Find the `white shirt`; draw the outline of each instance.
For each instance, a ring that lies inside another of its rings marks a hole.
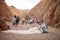
[[[16,22],[16,18],[14,16],[12,19],[13,24],[14,23]]]
[[[41,27],[46,27],[46,25],[44,21],[41,25]]]

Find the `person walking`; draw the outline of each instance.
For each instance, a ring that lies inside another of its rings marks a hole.
[[[12,22],[14,26],[16,23],[16,15],[14,15],[12,19]]]
[[[18,24],[20,20],[20,19],[17,15],[16,20],[16,25],[18,25]]]

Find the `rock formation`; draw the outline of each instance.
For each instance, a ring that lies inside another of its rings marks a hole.
[[[12,15],[8,7],[5,2],[5,0],[0,0],[0,28],[1,30],[5,30],[9,28],[10,27],[6,24],[6,20],[7,22],[8,20]]]
[[[21,18],[22,18],[28,14],[29,10],[22,10],[18,9],[13,6],[10,6],[9,9],[11,10],[12,14],[12,15],[16,15],[20,17]]]
[[[41,2],[34,7],[30,12],[30,14],[34,14],[33,15],[38,17],[36,18],[40,18],[40,20],[44,20],[46,23],[46,24],[50,26],[59,28],[60,24],[60,0],[41,0]]]
[[[28,10],[21,10],[17,9],[13,6],[9,7],[11,6],[6,5],[5,0],[0,0],[0,30],[5,30],[9,29],[9,27],[6,23],[6,22],[11,20],[9,19],[14,15],[21,16],[19,17],[24,17],[28,12]],[[24,14],[23,15],[23,13],[24,13]]]
[[[30,16],[34,16],[39,19],[42,20],[44,20],[46,22],[47,26],[50,26],[59,28],[60,24],[60,0],[41,0],[30,12],[30,14],[28,10],[28,12],[26,11],[19,10],[14,8],[15,7],[10,7],[6,5],[5,0],[0,0],[0,28],[1,30],[5,30],[9,28],[9,27],[6,23],[6,21],[10,21],[6,19],[9,19],[13,14],[14,16],[14,13],[19,16],[22,17],[22,16],[25,17],[26,15],[26,14]],[[23,13],[25,14],[22,14]],[[4,19],[1,19],[2,18]]]

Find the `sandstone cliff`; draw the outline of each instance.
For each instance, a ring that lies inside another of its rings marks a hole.
[[[41,2],[37,4],[36,6],[30,11],[30,14],[29,11],[26,11],[26,10],[19,10],[13,7],[10,7],[6,5],[5,0],[0,0],[0,29],[5,30],[7,29],[10,27],[6,24],[6,20],[9,19],[11,16],[15,15],[15,14],[21,17],[25,17],[26,15],[29,15],[29,16],[35,16],[37,18],[41,20],[44,20],[48,26],[56,27],[58,28],[60,27],[60,0],[41,0]],[[2,20],[1,17],[4,17],[5,19]],[[24,13],[24,14],[23,13]],[[6,18],[7,18],[7,19]]]
[[[16,15],[20,17],[21,18],[22,18],[24,17],[28,14],[29,10],[22,10],[18,9],[13,6],[10,6],[9,9],[11,10],[12,14],[12,15]]]
[[[38,17],[36,18],[40,18],[40,20],[43,20],[47,23],[45,24],[55,27],[57,27],[57,29],[60,25],[60,0],[41,0],[41,2],[34,7],[30,12],[30,14],[34,14],[33,15]]]
[[[0,29],[5,30],[9,28],[7,24],[6,25],[6,21],[8,21],[8,20],[12,15],[8,7],[5,2],[5,0],[0,0]]]
[[[23,17],[24,17],[28,14],[29,10],[21,10],[17,9],[13,6],[9,7],[11,6],[6,5],[5,0],[0,0],[0,28],[1,30],[5,30],[9,29],[9,26],[5,23],[8,21],[10,21],[10,18],[15,15],[16,15],[22,18]]]

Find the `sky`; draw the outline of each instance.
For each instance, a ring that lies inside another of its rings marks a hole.
[[[8,6],[12,6],[12,5],[18,9],[24,10],[29,9],[30,10],[40,2],[40,0],[5,0],[5,1]]]

